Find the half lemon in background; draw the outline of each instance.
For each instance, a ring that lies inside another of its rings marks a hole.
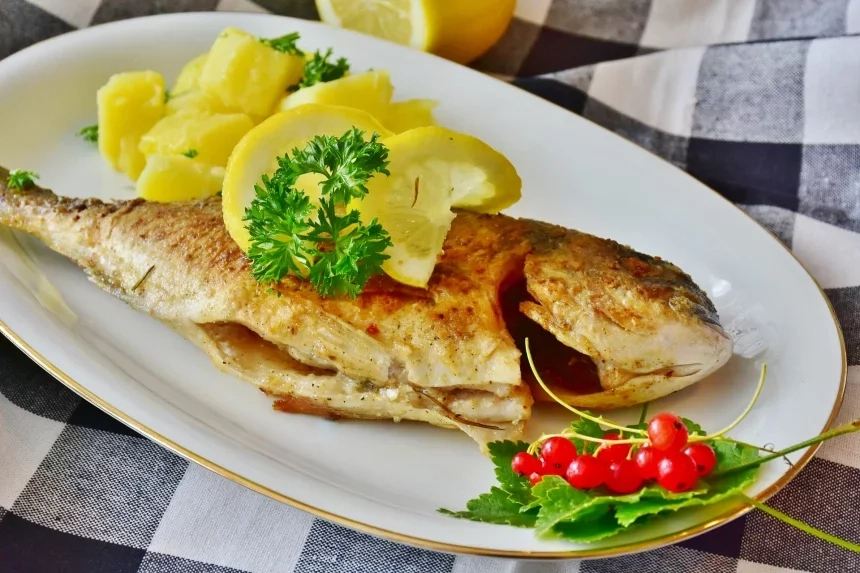
[[[462,64],[470,63],[488,51],[503,35],[513,16],[516,0],[315,0],[322,21],[330,25],[354,30],[435,54]]]

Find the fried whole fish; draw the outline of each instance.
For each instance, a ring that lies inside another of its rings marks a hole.
[[[652,400],[697,382],[722,366],[732,354],[732,340],[721,328],[714,305],[690,277],[674,265],[607,240],[541,222],[502,216],[458,212],[445,242],[444,251],[427,290],[407,287],[384,277],[374,277],[357,299],[322,299],[307,281],[288,276],[272,288],[255,282],[247,259],[223,226],[220,198],[178,203],[63,198],[37,186],[20,192],[7,188],[8,172],[0,167],[0,224],[31,234],[81,266],[95,284],[168,325],[204,350],[219,369],[252,383],[274,398],[275,409],[336,418],[415,420],[465,431],[483,446],[487,441],[518,438],[531,414],[533,397],[542,398],[541,390],[532,384],[522,351],[522,337],[529,334],[541,375],[571,404],[595,409],[620,407]]]

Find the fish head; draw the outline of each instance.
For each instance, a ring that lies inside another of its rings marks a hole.
[[[528,298],[520,302],[519,310],[565,346],[589,357],[593,364],[599,387],[573,389],[557,384],[553,391],[574,406],[599,409],[621,407],[646,402],[672,393],[703,379],[723,366],[732,355],[732,340],[722,327],[715,307],[705,292],[694,283],[690,276],[666,261],[639,253],[626,246],[590,235],[565,230],[562,234],[547,233],[544,237],[533,240],[534,250],[526,257],[523,271]]]

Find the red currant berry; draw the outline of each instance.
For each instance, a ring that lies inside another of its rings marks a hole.
[[[677,493],[687,491],[691,489],[695,483],[698,476],[695,462],[689,457],[680,452],[671,452],[666,454],[664,458],[658,463],[658,475],[657,480],[659,485],[668,491]]]
[[[606,481],[609,470],[605,464],[593,456],[585,454],[574,459],[567,468],[565,475],[566,480],[575,488],[583,490],[598,487]]]
[[[534,486],[541,481],[543,476],[539,473],[535,472],[530,474],[528,478],[532,486]]]
[[[543,476],[550,475],[565,476],[566,466],[559,467],[559,464],[555,464],[549,463],[542,457],[540,459],[541,467],[539,471]]]
[[[566,438],[557,436],[547,439],[541,446],[541,457],[544,469],[543,474],[559,475],[563,475],[567,467],[576,456],[576,449],[572,442]]]
[[[713,469],[717,463],[715,452],[709,445],[702,443],[695,443],[687,446],[682,453],[691,458],[694,462],[696,466],[698,475],[701,477],[708,475]]]
[[[664,457],[665,453],[650,446],[646,445],[640,448],[633,457],[633,459],[643,480],[649,480],[656,479],[658,474],[658,467],[659,461]]]
[[[631,444],[619,444],[615,445],[602,445],[596,455],[596,457],[608,465],[616,461],[620,461],[626,459],[631,448]],[[603,436],[603,439],[608,440],[618,440],[623,439],[617,433],[608,433]]]
[[[533,473],[540,472],[541,464],[539,460],[527,452],[518,452],[513,458],[511,464],[512,471],[521,476],[527,476]]]
[[[632,460],[622,459],[622,460],[613,462],[609,467],[609,473],[606,482],[607,488],[614,493],[624,495],[632,493],[639,490],[643,484],[643,480],[639,473],[636,463]]]
[[[648,436],[652,446],[657,449],[663,451],[679,451],[687,444],[688,436],[688,429],[681,419],[676,415],[669,413],[661,413],[654,417],[648,424]]]

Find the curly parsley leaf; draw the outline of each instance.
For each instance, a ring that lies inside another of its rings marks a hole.
[[[313,255],[305,244],[304,235],[312,229],[310,216],[315,211],[307,195],[292,188],[291,184],[277,171],[273,177],[262,176],[262,186],[255,185],[256,197],[246,212],[245,220],[249,222],[248,229],[252,241],[247,255],[252,262],[252,274],[260,282],[277,282],[289,272],[303,277],[313,262]]]
[[[245,216],[251,240],[248,256],[252,263],[252,272],[259,282],[278,282],[288,273],[308,278],[322,296],[357,296],[371,277],[381,272],[381,265],[388,257],[384,252],[391,244],[390,237],[376,219],[366,224],[361,221],[358,211],[350,210],[341,215],[339,211],[367,194],[366,184],[374,174],[388,174],[387,149],[378,140],[378,133],[365,142],[359,129],[353,128],[339,137],[317,136],[302,149],[294,149],[291,154],[278,158],[278,170],[270,177],[264,175],[261,186],[255,186],[256,196]],[[294,187],[298,178],[308,172],[322,175],[319,204],[312,204],[309,197]]]
[[[362,199],[368,192],[366,184],[375,173],[389,175],[387,168],[388,149],[378,141],[379,135],[374,133],[366,143],[359,128],[353,128],[340,137],[324,136],[315,137],[302,150],[294,149],[287,161],[282,161],[280,165],[296,176],[307,173],[316,173],[324,177],[320,187],[322,195],[329,195],[337,203],[347,204],[351,199]]]
[[[280,37],[268,39],[258,39],[261,43],[278,51],[294,55],[303,56],[304,52],[298,48],[296,44],[300,37],[299,32],[293,32]]]
[[[313,251],[318,260],[309,268],[308,278],[320,294],[337,296],[347,295],[353,298],[360,294],[364,286],[372,276],[379,273],[382,263],[389,257],[383,253],[392,244],[388,235],[375,218],[367,226],[360,222],[358,210],[351,210],[344,216],[337,216],[335,210],[336,202],[330,198],[322,200],[318,215],[318,220],[306,237],[309,241],[317,243],[317,249]]]
[[[96,143],[98,142],[98,138],[99,130],[98,124],[95,124],[83,127],[78,133],[79,136],[87,142]]]
[[[9,171],[7,186],[10,189],[21,191],[34,186],[36,182],[34,181],[40,177],[34,172],[14,169]]]
[[[318,50],[313,54],[312,58],[305,63],[302,78],[297,85],[289,86],[288,91],[295,91],[300,88],[309,87],[317,83],[335,80],[344,77],[351,67],[345,58],[338,58],[335,62],[328,61],[332,54],[332,49],[328,48],[324,54]]]
[[[190,149],[186,151],[181,154],[189,158],[194,158],[198,155],[198,151],[194,149]]]

